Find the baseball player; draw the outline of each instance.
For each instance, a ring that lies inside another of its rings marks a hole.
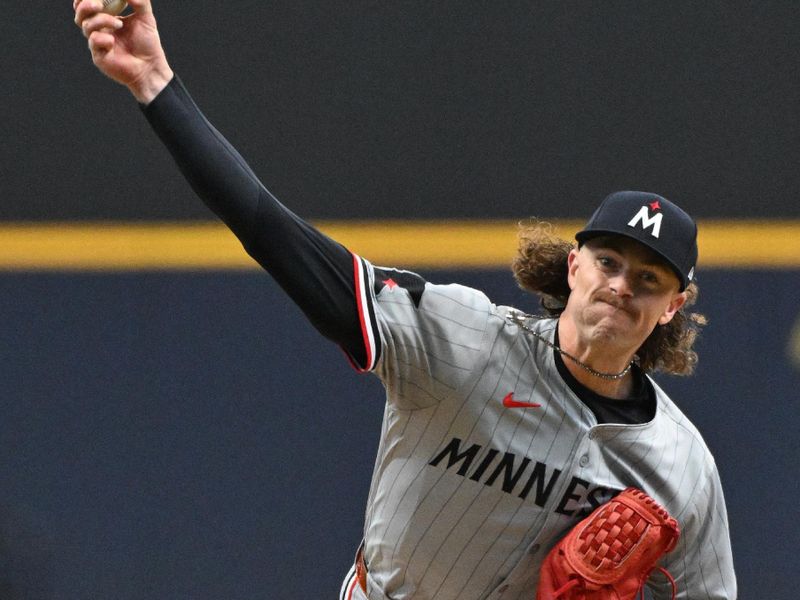
[[[268,192],[235,149],[207,121],[169,65],[161,47],[150,0],[128,0],[134,13],[121,19],[101,12],[102,0],[74,0],[75,20],[87,38],[95,65],[109,77],[127,86],[196,193],[237,235],[247,252],[272,275],[318,330],[341,347],[358,370],[378,375],[386,390],[384,424],[366,510],[363,540],[340,591],[341,600],[428,600],[531,599],[537,596],[544,559],[568,533],[630,486],[639,489],[681,528],[676,547],[658,559],[662,572],[644,573],[650,593],[658,599],[673,597],[672,578],[679,599],[733,600],[737,596],[725,504],[716,466],[700,434],[647,372],[690,373],[696,359],[691,347],[702,319],[686,311],[697,291],[693,278],[697,254],[695,222],[678,207],[658,194],[618,191],[605,199],[572,245],[558,239],[538,223],[523,232],[514,270],[520,285],[540,295],[548,315],[538,318],[509,307],[494,305],[482,292],[458,285],[434,285],[413,272],[376,266],[333,241],[283,206]],[[567,597],[573,580],[551,597]]]

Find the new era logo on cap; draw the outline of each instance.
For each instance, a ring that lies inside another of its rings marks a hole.
[[[697,228],[692,218],[679,207],[663,197],[656,194],[636,191],[620,191],[607,196],[595,212],[583,230],[576,235],[579,244],[599,235],[617,234],[634,239],[649,247],[663,258],[677,274],[683,290],[693,278],[695,265],[697,260]]]

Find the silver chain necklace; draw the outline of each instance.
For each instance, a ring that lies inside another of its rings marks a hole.
[[[605,373],[597,370],[589,366],[544,337],[525,323],[526,319],[538,319],[545,318],[518,312],[514,312],[508,315],[509,320],[516,324],[559,353],[563,356],[568,358],[592,375],[599,378],[607,380],[617,380],[623,378],[631,369],[635,361],[631,361],[623,370],[617,373]]]

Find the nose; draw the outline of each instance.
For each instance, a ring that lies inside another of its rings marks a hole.
[[[629,279],[625,272],[621,272],[613,276],[609,281],[609,286],[612,292],[619,297],[631,297],[633,294],[633,288]]]

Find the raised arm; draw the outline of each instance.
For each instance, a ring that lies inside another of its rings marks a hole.
[[[203,115],[170,67],[161,44],[150,0],[128,0],[134,13],[123,18],[101,13],[102,0],[75,0],[75,21],[88,39],[93,61],[101,72],[127,87],[138,101],[151,126],[170,152],[192,188],[213,212],[222,219],[240,240],[248,253],[273,276],[321,333],[341,346],[359,368],[372,368],[377,358],[376,350],[365,347],[365,338],[356,287],[361,278],[360,261],[345,248],[323,234],[279,203],[261,183],[241,156]]]

